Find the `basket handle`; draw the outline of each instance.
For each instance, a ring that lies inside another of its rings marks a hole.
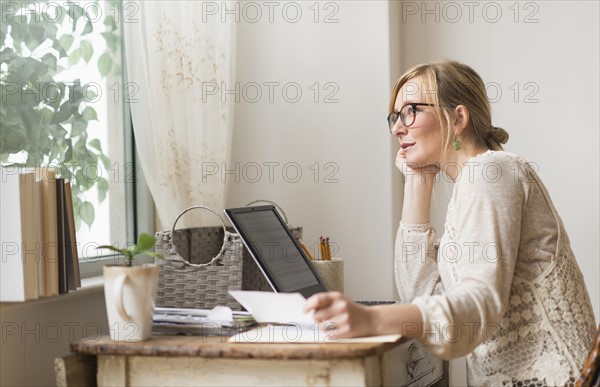
[[[224,238],[222,246],[219,252],[210,262],[202,264],[194,264],[184,259],[183,260],[186,265],[194,267],[200,267],[209,266],[221,258],[225,250],[225,241],[226,243],[228,233],[226,229],[225,224],[221,216],[217,213],[208,207],[199,205],[200,206],[193,206],[186,209],[181,212],[173,224],[170,234],[170,236],[173,248],[176,249],[175,245],[172,240],[176,225],[180,218],[186,213],[194,209],[203,209],[208,211],[212,213],[217,217],[218,217],[222,225],[224,233]]]
[[[289,224],[287,216],[283,209],[276,203],[272,201],[268,200],[258,199],[246,204],[246,206],[249,206],[253,204],[260,203],[265,203],[272,204],[278,211],[283,217],[285,222],[289,227]]]

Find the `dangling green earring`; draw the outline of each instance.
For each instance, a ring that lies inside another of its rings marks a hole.
[[[457,139],[455,139],[453,143],[453,146],[456,151],[460,150],[461,148],[461,144],[459,140]]]

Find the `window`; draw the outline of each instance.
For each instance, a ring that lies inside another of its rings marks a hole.
[[[0,81],[2,101],[0,107],[0,163],[4,166],[55,166],[59,176],[69,179],[72,186],[79,254],[83,274],[98,271],[99,252],[95,247],[101,244],[125,245],[134,239],[135,230],[134,207],[134,183],[139,178],[134,160],[130,118],[125,100],[127,89],[123,80],[123,64],[121,48],[121,3],[113,0],[59,2],[45,1],[2,1],[0,28]],[[92,271],[85,265],[96,267]]]

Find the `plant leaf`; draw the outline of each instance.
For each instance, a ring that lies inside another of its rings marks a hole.
[[[146,233],[142,233],[138,236],[137,245],[137,253],[143,253],[150,249],[154,246],[156,239],[155,237]]]
[[[99,178],[97,182],[98,198],[98,202],[101,203],[105,200],[107,193],[109,188],[107,180],[103,178]]]
[[[93,47],[91,43],[87,41],[83,40],[80,44],[79,50],[82,58],[84,59],[86,63],[89,63],[93,55]]]
[[[98,121],[97,113],[96,112],[93,108],[88,106],[89,107],[86,107],[82,113],[82,116],[85,121],[89,121],[94,120]]]
[[[101,34],[104,38],[108,47],[112,52],[116,52],[120,42],[120,37],[116,34],[112,32],[102,32]]]
[[[18,75],[20,82],[26,82],[33,78],[36,73],[41,73],[40,68],[43,64],[43,63],[32,58],[24,58],[20,61],[17,75]]]
[[[39,25],[32,22],[32,23],[29,24],[29,30],[30,34],[33,39],[33,44],[34,44],[33,48],[37,47],[39,45],[45,41],[47,37],[47,33],[45,28],[44,27]],[[35,17],[39,17],[41,15],[37,14],[36,13]],[[32,20],[34,20],[33,17]]]
[[[69,55],[69,59],[68,61],[70,66],[72,66],[78,63],[81,58],[81,53],[79,49],[74,49]]]
[[[91,202],[86,201],[81,203],[79,210],[79,215],[82,221],[88,225],[88,227],[91,227],[95,217],[95,211],[94,207]]]
[[[55,71],[56,71],[57,65],[57,58],[53,55],[50,53],[46,53],[42,58],[42,62],[50,68]]]
[[[110,27],[111,31],[115,31],[117,27],[114,17],[112,15],[108,15],[105,19],[103,24],[106,26]]]
[[[41,111],[41,116],[40,125],[46,126],[50,125],[50,123],[54,114],[54,113],[51,109],[47,108],[43,108]],[[47,135],[43,136],[47,138]]]
[[[71,47],[74,41],[74,39],[72,35],[69,35],[68,34],[61,36],[59,39],[59,43],[62,48],[66,51],[68,51]]]
[[[70,17],[71,15],[72,21],[72,30],[76,32],[76,27],[78,19],[83,16],[84,12],[83,8],[78,5],[75,3],[69,2],[66,4],[70,7],[69,12]]]
[[[111,245],[102,245],[95,248],[98,249],[106,249],[111,250],[117,252],[121,254],[123,254],[123,252],[122,250],[115,247]]]
[[[101,144],[99,139],[95,138],[96,139],[93,139],[87,144],[91,147],[99,151],[100,152],[102,152]]]
[[[93,26],[91,20],[88,20],[86,24],[82,33],[82,35],[84,35],[92,32],[93,30]]]
[[[66,163],[72,160],[73,154],[72,142],[70,139],[66,141],[67,143],[67,148],[61,160],[58,161],[62,161],[62,163]]]
[[[65,102],[54,115],[53,117],[52,124],[55,124],[60,123],[65,121],[75,113],[77,112],[77,105],[75,105],[69,102]]]
[[[110,71],[112,67],[112,60],[110,56],[106,53],[103,53],[98,60],[98,68],[100,72],[100,73],[103,77],[109,74]]]
[[[79,120],[77,120],[73,123],[71,131],[71,137],[74,138],[80,136],[84,133],[86,132],[87,124],[87,122]]]
[[[94,90],[90,87],[86,87],[85,89],[84,87],[85,93],[84,99],[87,101],[85,102],[96,102],[96,99],[97,95]]]

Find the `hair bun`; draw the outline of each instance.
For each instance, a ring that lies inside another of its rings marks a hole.
[[[502,128],[492,126],[488,134],[488,138],[492,141],[498,144],[506,144],[509,138],[509,135],[507,131]]]

